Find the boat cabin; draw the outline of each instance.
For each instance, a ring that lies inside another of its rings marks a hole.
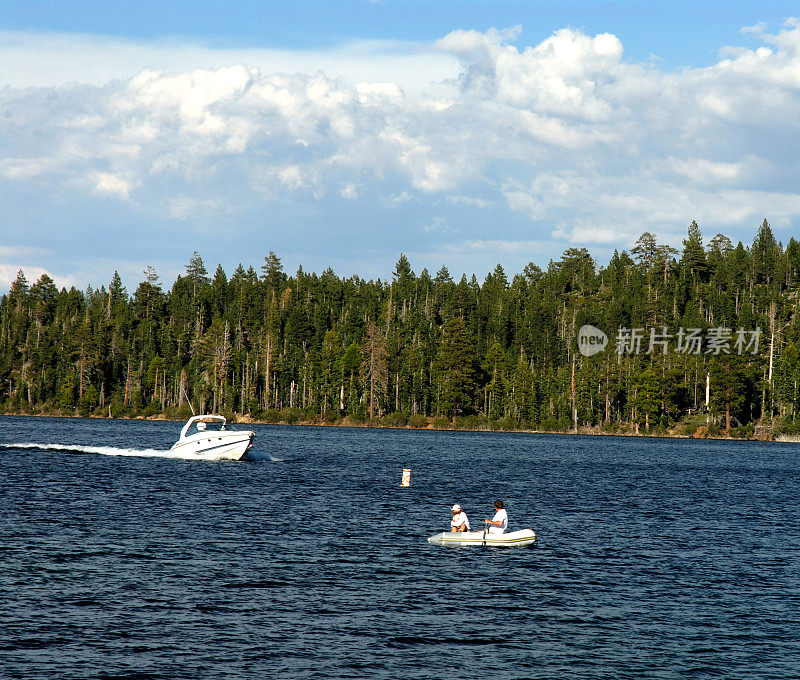
[[[220,431],[225,429],[226,421],[226,417],[215,415],[203,415],[191,417],[184,426],[180,434],[181,439],[194,435]]]

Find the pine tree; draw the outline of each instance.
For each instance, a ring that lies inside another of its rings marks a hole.
[[[269,251],[269,255],[265,257],[265,263],[261,266],[262,274],[262,278],[272,292],[276,294],[281,290],[281,285],[285,278],[281,261],[273,251]]]
[[[700,229],[695,220],[691,222],[688,229],[687,238],[683,240],[683,244],[684,248],[682,258],[682,264],[688,271],[689,276],[694,279],[702,280],[705,275],[707,267],[705,250],[703,246],[703,241]]]
[[[753,274],[756,283],[765,282],[768,284],[772,282],[775,275],[777,262],[780,256],[780,251],[770,226],[766,219],[764,219],[758,231],[753,243],[752,252]]]
[[[652,364],[649,363],[645,369],[639,374],[633,385],[634,396],[631,402],[636,411],[640,423],[643,415],[646,430],[650,431],[650,424],[651,420],[658,412],[661,401],[660,382],[657,374]]]
[[[785,252],[786,264],[786,287],[792,287],[797,286],[800,282],[800,243],[793,237],[791,237]]]
[[[712,359],[710,370],[710,405],[712,413],[719,415],[724,415],[725,431],[729,431],[732,417],[737,417],[745,401],[745,394],[747,379],[747,373],[744,359],[738,354],[718,355]]]
[[[786,346],[776,364],[776,395],[780,404],[781,415],[790,419],[792,423],[797,423],[797,414],[800,409],[800,352],[794,342],[790,341]]]
[[[116,271],[108,287],[61,290],[45,274],[31,287],[21,271],[0,303],[0,410],[13,412],[57,409],[94,413],[106,402],[117,416],[163,411],[174,416],[186,392],[206,406],[241,412],[269,410],[269,417],[299,418],[320,414],[389,416],[394,411],[454,417],[478,412],[493,421],[571,429],[574,403],[578,423],[628,426],[634,422],[671,424],[686,417],[689,410],[702,405],[709,355],[655,355],[648,374],[645,357],[612,353],[593,362],[575,361],[575,390],[571,385],[575,332],[587,322],[613,335],[618,328],[699,328],[703,334],[714,327],[763,331],[760,350],[742,355],[738,389],[743,403],[722,404],[714,391],[727,377],[721,368],[712,378],[715,415],[744,423],[775,411],[789,424],[796,413],[791,346],[800,346],[799,300],[800,246],[791,238],[784,253],[764,223],[751,251],[717,234],[704,251],[698,227],[692,226],[679,259],[674,250],[648,240],[646,253],[615,252],[606,267],[598,270],[587,250],[569,249],[545,271],[532,264],[512,277],[499,264],[480,282],[475,274],[464,274],[456,284],[445,266],[432,278],[425,270],[417,277],[402,254],[389,281],[337,277],[329,267],[319,275],[301,269],[288,278],[274,253],[265,259],[262,280],[253,266],[238,266],[229,281],[220,265],[210,283],[198,255],[165,292],[152,267],[130,297]],[[370,321],[384,348],[385,368],[361,370]],[[769,254],[774,255],[774,270],[769,274]]]
[[[645,231],[641,235],[632,249],[631,247],[631,253],[638,262],[644,271],[648,272],[652,266],[656,253],[657,243],[656,236],[649,231]]]
[[[20,314],[27,300],[29,292],[29,285],[23,271],[19,270],[15,280],[12,284],[9,294],[9,302],[14,306],[16,314]]]
[[[439,412],[452,418],[471,411],[477,383],[477,356],[474,339],[469,335],[465,323],[459,318],[452,318],[445,323],[435,362],[435,367],[439,389]]]
[[[193,299],[197,297],[203,284],[208,283],[207,270],[202,259],[195,249],[189,262],[186,266],[186,274],[192,284],[192,293]]]
[[[387,394],[388,377],[386,339],[381,334],[374,322],[367,325],[366,338],[361,350],[363,359],[361,366],[361,374],[368,391],[369,407],[369,415],[370,419],[374,418],[379,399]]]

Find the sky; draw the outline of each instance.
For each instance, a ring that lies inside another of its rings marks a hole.
[[[643,231],[655,233],[660,241],[679,248],[693,219],[708,241],[718,232],[749,245],[764,218],[783,243],[800,233],[800,15],[797,2],[569,2],[527,2],[343,0],[337,2],[141,1],[0,1],[0,293],[22,269],[31,283],[45,272],[60,286],[107,286],[116,269],[132,292],[152,265],[169,287],[197,250],[211,273],[220,263],[229,276],[239,263],[259,269],[270,250],[280,257],[287,272],[332,269],[339,275],[389,279],[402,252],[415,270],[484,277],[499,263],[510,277],[531,262],[543,268],[569,248],[585,248],[604,266],[615,249],[629,249]]]

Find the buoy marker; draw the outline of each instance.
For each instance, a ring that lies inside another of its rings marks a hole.
[[[405,487],[409,487],[410,485],[411,469],[403,469],[402,475],[401,486]]]

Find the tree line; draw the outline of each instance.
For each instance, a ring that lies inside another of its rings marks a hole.
[[[30,284],[22,270],[0,301],[0,411],[8,413],[51,413],[129,417],[158,415],[185,417],[189,407],[270,422],[311,422],[512,429],[638,431],[725,431],[748,437],[760,426],[771,431],[798,432],[800,399],[800,245],[793,237],[784,248],[765,219],[749,246],[717,233],[706,245],[697,222],[691,222],[681,251],[663,244],[650,232],[643,233],[630,251],[615,252],[606,266],[600,266],[585,248],[570,248],[544,269],[532,263],[510,278],[499,264],[481,283],[474,275],[455,280],[444,266],[432,276],[426,269],[417,275],[405,255],[400,256],[390,280],[339,277],[329,268],[321,273],[285,272],[279,257],[271,251],[257,270],[240,264],[229,277],[220,265],[211,275],[197,251],[168,290],[150,266],[131,295],[116,272],[109,283],[98,288],[59,290],[47,274]],[[605,331],[609,346],[590,357],[579,351],[578,333],[585,324]],[[696,341],[690,351],[680,344],[690,336]],[[720,331],[728,331],[729,342],[720,345]],[[638,337],[636,350],[625,342]],[[737,344],[747,333],[750,345]]]

